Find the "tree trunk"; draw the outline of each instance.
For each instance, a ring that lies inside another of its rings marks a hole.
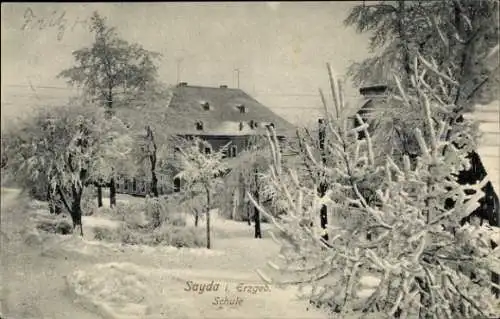
[[[238,197],[239,199],[238,189],[233,193],[232,200],[232,204],[230,218],[231,220],[235,220],[236,218],[236,212],[238,205]]]
[[[52,198],[51,197],[53,208],[54,214],[57,215],[61,214],[62,212],[62,205],[61,200],[56,194],[55,196],[51,194]]]
[[[76,186],[72,186],[72,203],[70,215],[71,215],[73,223],[73,229],[75,230],[78,225],[80,228],[80,236],[84,237],[83,236],[82,215],[81,205],[81,201],[83,189],[77,188]]]
[[[108,89],[108,93],[107,100],[105,104],[106,106],[105,114],[104,115],[106,119],[110,119],[112,116],[113,98],[113,89],[111,81],[110,81]]]
[[[152,174],[151,187],[151,191],[153,195],[153,197],[157,197],[159,196],[158,187],[158,181],[156,173],[154,169],[152,169],[151,174]]]
[[[326,164],[325,144],[326,126],[323,119],[318,120],[319,126],[319,146],[320,148],[322,161],[325,166]],[[322,236],[323,240],[328,241],[329,238],[326,230],[328,222],[328,210],[326,205],[322,205],[320,211],[320,224],[321,228],[325,230],[325,234]],[[321,198],[326,194],[327,186],[324,182],[320,182],[318,189],[318,193]]]
[[[245,207],[247,214],[247,222],[250,227],[251,225],[251,206],[249,202],[248,202],[244,204],[245,206]]]
[[[210,199],[210,190],[207,188],[206,187],[207,201],[206,222],[206,231],[207,245],[207,249],[209,249],[211,248],[210,235],[210,204],[211,206]]]
[[[102,190],[102,186],[98,185],[97,186],[97,201],[98,207],[102,207],[103,205],[103,199]]]
[[[147,138],[151,144],[151,148],[149,157],[151,166],[151,177],[152,175],[151,184],[151,193],[152,191],[154,197],[158,197],[159,196],[158,189],[158,181],[156,173],[157,153],[157,148],[154,137],[153,131],[150,126],[147,126],[146,129]]]
[[[257,207],[255,205],[254,208],[254,221],[255,227],[254,238],[262,238],[261,232],[260,213]],[[256,167],[254,170],[254,180],[255,186],[254,197],[257,203],[259,203],[259,193],[258,174],[257,176],[258,171]]]
[[[110,207],[112,207],[116,206],[116,186],[115,179],[111,177],[109,185],[110,191]]]
[[[199,219],[199,214],[198,210],[195,210],[195,227],[198,227]]]
[[[51,194],[50,186],[49,185],[47,192],[47,198],[49,209],[50,214],[55,214],[55,202],[52,197]]]
[[[254,207],[254,217],[255,229],[254,238],[262,238],[261,229],[260,213],[257,207]],[[259,196],[257,192],[255,194],[256,198],[254,198],[258,201],[259,200],[258,197]]]
[[[402,65],[406,76],[403,79],[404,83],[409,83],[411,74],[409,46],[408,39],[406,35],[405,26],[405,9],[406,11],[404,0],[398,2],[398,22],[399,20],[398,29],[398,34],[400,42],[400,46],[402,57]]]
[[[326,229],[327,227],[327,207],[326,205],[322,205],[320,211],[320,224],[322,229],[325,230],[325,234],[321,237],[326,241],[328,241],[329,237]],[[320,196],[324,196],[324,194],[320,194]]]

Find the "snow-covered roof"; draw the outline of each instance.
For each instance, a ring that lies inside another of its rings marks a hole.
[[[168,124],[171,130],[175,131],[179,134],[194,135],[225,135],[230,136],[259,134],[259,128],[263,127],[265,132],[265,123],[273,123],[278,134],[285,136],[293,135],[296,127],[240,89],[230,88],[193,86],[185,84],[174,88],[172,97],[165,111]],[[203,101],[210,104],[210,110],[205,110],[199,106]],[[197,130],[195,124],[198,120],[203,123],[203,130]],[[249,126],[253,122],[260,124],[252,129]],[[243,105],[245,110],[240,110]],[[244,125],[240,129],[240,123]]]

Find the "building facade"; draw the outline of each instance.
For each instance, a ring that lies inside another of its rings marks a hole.
[[[195,137],[207,142],[211,146],[201,151],[208,152],[216,152],[229,143],[225,157],[229,159],[237,157],[240,152],[244,151],[254,136],[265,135],[269,128],[273,127],[280,140],[295,133],[295,127],[290,123],[270,110],[241,89],[229,88],[227,86],[213,87],[191,86],[184,82],[182,82],[172,89],[171,97],[166,103],[163,125],[176,136],[186,138]],[[151,192],[150,180],[143,178],[128,178],[124,176],[118,178],[117,192],[140,196],[145,196]],[[179,180],[172,180],[172,174],[163,176],[160,172],[158,182],[159,194],[166,194],[180,190],[181,184]]]

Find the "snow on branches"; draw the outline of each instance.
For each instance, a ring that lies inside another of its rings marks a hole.
[[[126,133],[126,129],[119,119],[105,120],[104,110],[84,105],[70,105],[42,111],[22,127],[17,139],[10,144],[11,169],[17,170],[20,179],[24,179],[28,185],[28,181],[50,185],[51,196],[58,196],[71,216],[74,226],[81,226],[81,201],[83,192],[86,186],[100,178],[106,178],[111,175],[119,163],[122,163],[121,168],[128,169],[127,158],[132,141]]]
[[[274,161],[269,174],[270,183],[288,199],[282,205],[287,214],[276,219],[251,198],[253,202],[275,225],[279,231],[274,237],[282,246],[283,265],[268,263],[272,268],[282,271],[282,275],[293,280],[275,279],[277,284],[296,284],[309,290],[305,297],[344,315],[354,311],[379,312],[391,317],[405,318],[418,312],[422,318],[468,318],[496,316],[500,315],[498,303],[491,291],[490,273],[499,266],[499,249],[492,250],[490,239],[499,235],[499,228],[469,225],[460,226],[460,220],[472,212],[483,195],[481,188],[487,181],[481,181],[475,185],[460,185],[456,180],[456,175],[467,163],[466,156],[473,140],[467,138],[468,130],[458,130],[451,125],[450,117],[456,116],[456,106],[442,103],[442,99],[435,98],[421,75],[424,69],[447,82],[443,74],[422,59],[415,60],[411,94],[400,86],[396,100],[421,108],[425,126],[414,131],[421,154],[412,162],[406,155],[399,164],[389,156],[382,161],[373,156],[378,146],[373,144],[367,124],[358,116],[359,126],[354,127],[347,118],[342,90],[328,68],[335,111],[328,106],[322,93],[326,114],[328,162],[318,161],[314,155],[317,146],[303,142],[303,148],[309,159],[310,167],[328,183],[326,195],[320,198],[314,190],[302,182],[293,168],[282,167],[280,158],[281,154],[275,134],[268,135]],[[317,221],[322,204],[327,204],[334,208],[333,219],[328,227],[329,240],[325,241],[308,221]],[[369,188],[376,194],[371,199],[366,196],[362,188]],[[265,281],[274,282],[266,273],[257,271]],[[365,289],[370,280],[376,283],[372,289]],[[446,203],[450,197],[455,202],[451,208]],[[464,120],[460,126],[465,127],[472,124]],[[364,131],[365,138],[359,139],[359,131]],[[434,116],[439,108],[442,112],[440,117]]]
[[[223,160],[224,154],[227,150],[229,144],[224,146],[217,151],[213,150],[211,145],[206,141],[196,138],[184,141],[181,137],[177,148],[178,154],[177,158],[180,171],[175,177],[180,179],[184,183],[184,187],[191,193],[203,193],[206,197],[206,223],[207,247],[209,250],[211,246],[210,237],[210,212],[213,199],[213,193],[217,186],[222,184],[222,176],[227,173],[228,169],[227,165]]]

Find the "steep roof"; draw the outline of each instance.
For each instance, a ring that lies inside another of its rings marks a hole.
[[[263,133],[267,124],[273,123],[277,134],[286,136],[294,132],[295,127],[290,123],[240,89],[193,86],[184,85],[173,88],[171,100],[166,107],[167,122],[171,129],[179,134],[206,135],[250,135]],[[197,130],[196,125],[198,121],[203,122],[203,130]],[[258,125],[254,129],[250,127],[252,121]],[[203,106],[208,102],[208,110]],[[239,109],[244,106],[244,113]]]

